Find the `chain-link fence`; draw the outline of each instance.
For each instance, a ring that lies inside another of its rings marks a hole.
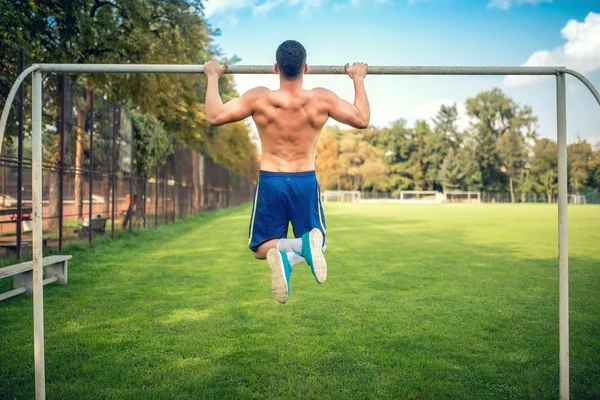
[[[44,75],[43,89],[43,240],[46,249],[57,248],[60,252],[65,241],[90,240],[101,235],[114,235],[118,230],[151,227],[183,218],[200,211],[228,207],[251,201],[254,188],[254,184],[181,143],[174,141],[174,153],[150,172],[142,175],[134,167],[135,144],[132,121],[120,105],[96,94],[93,90],[77,84],[63,74]],[[32,203],[31,176],[31,83],[26,81],[13,106],[7,127],[5,140],[0,157],[0,247],[6,255],[20,257],[31,250],[31,228],[30,224]],[[0,42],[0,103],[4,104],[10,85],[22,70],[36,61],[22,52]]]

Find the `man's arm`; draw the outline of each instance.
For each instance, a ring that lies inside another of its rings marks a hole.
[[[329,113],[330,117],[341,123],[351,126],[358,129],[364,129],[368,127],[370,120],[370,107],[364,84],[364,80],[367,73],[367,64],[361,63],[354,63],[351,67],[347,64],[345,68],[347,73],[354,82],[355,96],[354,105],[340,98],[332,92],[328,90],[323,90],[329,105]]]
[[[214,61],[211,61],[204,64],[204,72],[208,78],[208,82],[205,101],[205,111],[207,120],[211,126],[218,126],[233,122],[239,121],[251,116],[253,113],[254,103],[259,93],[266,89],[264,88],[256,88],[247,92],[240,97],[223,104],[219,91],[219,78],[227,70],[227,65],[221,65]]]

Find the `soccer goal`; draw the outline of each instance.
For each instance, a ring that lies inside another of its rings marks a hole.
[[[400,201],[404,203],[438,204],[442,203],[444,198],[442,193],[435,191],[404,190],[400,192]]]
[[[477,191],[453,191],[449,192],[444,192],[444,203],[460,203],[477,204],[481,203],[481,192]]]
[[[587,204],[587,201],[586,196],[578,194],[569,194],[568,197],[568,203],[571,204]]]
[[[329,190],[321,193],[321,202],[337,202],[356,203],[360,202],[361,198],[361,191],[339,190]]]

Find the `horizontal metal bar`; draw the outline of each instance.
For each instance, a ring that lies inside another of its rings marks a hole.
[[[368,74],[373,75],[555,75],[563,71],[564,67],[504,67],[482,66],[368,66]],[[46,72],[98,73],[188,73],[192,74],[203,73],[204,65],[138,64],[41,64],[41,71]],[[276,74],[272,65],[229,65],[226,73],[235,74]],[[309,65],[307,74],[345,74],[345,66]]]
[[[34,64],[21,73],[14,83],[6,99],[0,120],[0,143],[2,143],[9,112],[11,105],[21,83],[32,72],[38,70],[45,72],[98,73],[166,73],[199,74],[204,72],[204,65],[137,64]],[[521,67],[469,66],[368,66],[368,74],[373,75],[557,75],[561,73],[569,74],[578,78],[590,91],[600,105],[600,94],[590,81],[578,72],[562,67]],[[272,65],[233,65],[228,67],[227,73],[234,74],[276,74]],[[344,66],[309,66],[307,74],[345,74]]]

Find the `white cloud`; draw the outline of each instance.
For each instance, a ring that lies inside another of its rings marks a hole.
[[[590,12],[582,23],[576,20],[569,20],[567,24],[562,28],[561,33],[566,42],[563,46],[556,47],[552,50],[540,50],[533,53],[522,66],[565,66],[583,73],[589,73],[600,69],[600,14],[596,13]],[[550,79],[552,77],[544,76],[507,76],[504,81],[505,87],[513,87],[529,85]]]
[[[294,6],[300,4],[302,5],[301,14],[303,16],[309,16],[313,9],[314,9],[318,8],[323,2],[323,0],[289,0],[289,4],[290,6]]]
[[[304,16],[310,15],[311,11],[321,6],[324,0],[210,0],[206,2],[205,11],[205,15],[210,18],[212,16],[216,14],[223,14],[234,10],[238,10],[246,8],[251,8],[254,16],[263,16],[265,15],[275,8],[282,5],[295,6],[302,6],[300,13]],[[386,1],[388,0],[375,0],[377,2]]]
[[[533,6],[537,5],[541,3],[551,3],[553,0],[515,0],[517,1],[509,0],[491,0],[488,4],[488,8],[496,8],[502,10],[507,10],[511,8],[515,2],[519,6],[525,4],[531,5]],[[411,0],[409,1],[415,1]]]
[[[285,0],[269,0],[259,5],[254,6],[252,10],[254,16],[263,16],[265,15],[274,8],[282,4]]]
[[[252,6],[255,4],[256,0],[210,0],[206,2],[205,9],[205,13],[206,17],[211,17],[213,14],[230,10],[240,9]]]
[[[391,0],[350,0],[350,4],[353,6],[357,6],[363,3],[367,3],[384,4],[390,4],[391,2]]]
[[[512,5],[512,1],[510,0],[491,0],[489,4],[488,3],[488,8],[497,8],[502,10],[506,10],[510,9]]]

